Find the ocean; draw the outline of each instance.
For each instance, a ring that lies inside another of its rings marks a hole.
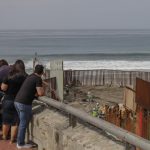
[[[123,70],[150,70],[150,30],[113,30],[108,30],[0,30],[0,59],[7,59],[10,64],[14,63],[16,59],[23,59],[25,63],[27,69],[32,69],[33,63],[34,54],[37,52],[40,63],[49,68],[50,60],[64,60],[64,68],[65,70],[69,69],[78,70],[104,69]]]

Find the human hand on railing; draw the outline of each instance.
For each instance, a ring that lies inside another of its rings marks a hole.
[[[49,84],[43,80],[43,82],[42,80],[43,86],[49,86]]]

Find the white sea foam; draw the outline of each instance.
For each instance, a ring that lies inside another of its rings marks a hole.
[[[64,70],[72,69],[73,70],[87,70],[100,69],[104,69],[121,70],[150,70],[150,61],[129,61],[113,60],[100,60],[98,61],[64,61]],[[27,69],[32,69],[33,65],[33,60],[30,60],[25,63]],[[42,60],[40,63],[44,65],[47,69],[50,67],[50,62],[47,60]]]
[[[25,65],[27,69],[33,69],[33,60],[28,60],[30,61],[25,62]]]
[[[65,61],[64,63],[64,67],[65,71],[67,69],[80,70],[97,69],[104,69],[121,70],[150,70],[150,61],[125,61],[117,60],[119,61],[112,60],[108,61],[102,60],[99,61]]]

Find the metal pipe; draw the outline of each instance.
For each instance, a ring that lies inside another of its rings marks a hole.
[[[84,121],[89,123],[89,124],[93,125],[110,133],[116,136],[122,140],[127,142],[140,148],[144,150],[150,150],[150,141],[149,141],[130,132],[108,122],[99,118],[95,118],[91,116],[85,112],[82,111],[78,109],[72,107],[63,103],[59,102],[47,97],[43,96],[44,97],[39,97],[39,100],[48,104],[60,110],[62,110],[78,118],[79,118]]]

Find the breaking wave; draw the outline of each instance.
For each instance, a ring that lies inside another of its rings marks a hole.
[[[72,69],[73,70],[87,70],[100,69],[104,69],[121,70],[150,70],[150,61],[132,61],[116,60],[97,60],[95,61],[64,61],[64,70]],[[26,67],[26,69],[32,69],[33,67],[33,60],[30,60],[25,63]],[[50,68],[50,61],[44,61],[44,60],[39,63],[42,64],[48,69]]]

